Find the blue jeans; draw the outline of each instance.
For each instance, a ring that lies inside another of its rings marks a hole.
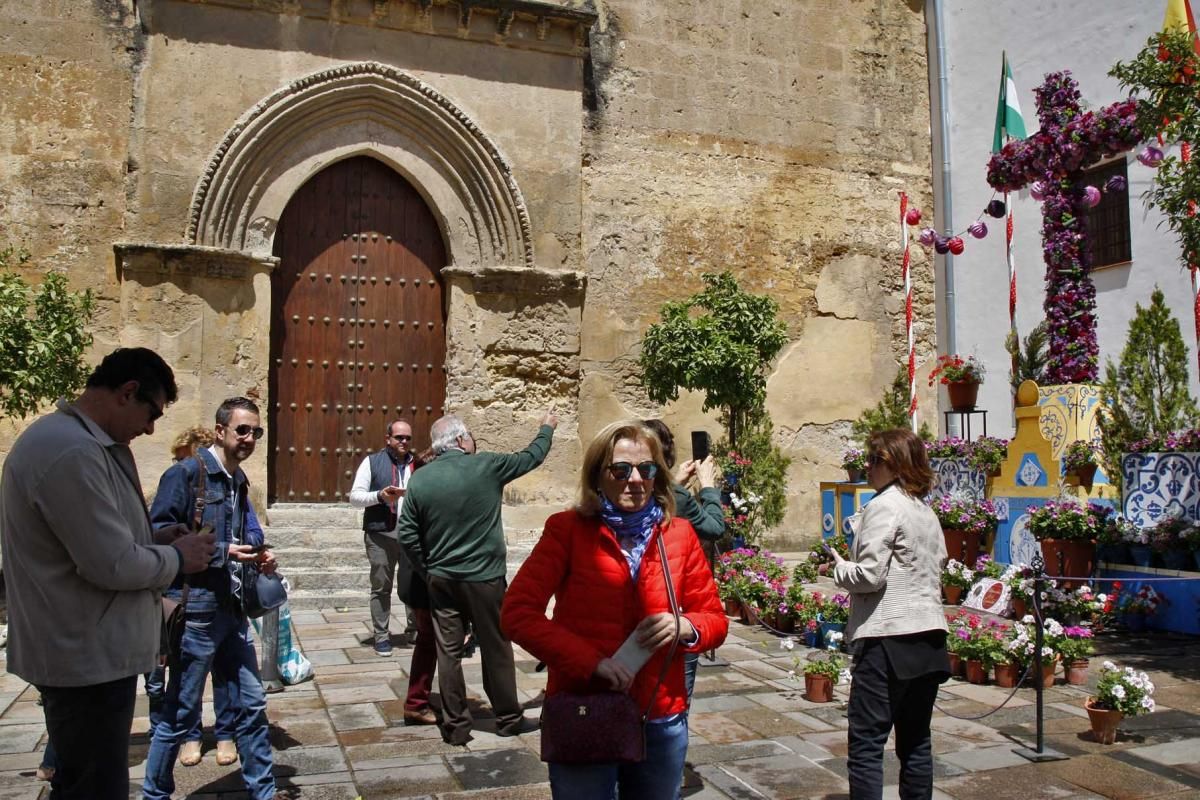
[[[684,671],[685,685],[688,701],[689,711],[691,704],[700,655],[700,652],[686,652],[684,655]]]
[[[238,613],[223,608],[188,612],[178,667],[171,667],[161,719],[154,729],[143,786],[145,800],[168,800],[175,788],[173,770],[179,749],[191,730],[199,725],[204,684],[209,671],[225,676],[226,688],[235,719],[234,727],[244,783],[252,800],[269,800],[276,791],[272,770],[273,765],[266,712],[266,700],[259,675],[254,647],[249,635],[247,620]]]
[[[651,723],[646,725],[646,759],[636,764],[564,765],[551,763],[549,769],[552,797],[556,800],[632,800],[678,800],[688,745],[687,713],[683,713],[673,722],[659,724]]]

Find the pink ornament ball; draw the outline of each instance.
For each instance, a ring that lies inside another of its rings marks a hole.
[[[1137,160],[1145,166],[1152,168],[1157,168],[1164,158],[1164,152],[1159,148],[1152,145],[1147,147],[1137,155]]]
[[[907,224],[911,226],[917,226],[921,220],[922,215],[920,210],[916,208],[911,208],[907,211],[905,219]]]
[[[1122,193],[1127,189],[1128,183],[1126,177],[1119,175],[1113,175],[1107,182],[1105,186],[1105,190],[1112,193]]]
[[[948,241],[948,247],[950,252],[955,255],[963,254],[965,247],[963,240],[959,237],[955,236],[950,238]]]
[[[936,231],[930,227],[926,227],[921,230],[918,239],[919,243],[925,247],[929,247],[933,245],[937,237]]]
[[[1102,196],[1101,191],[1096,187],[1090,185],[1084,188],[1083,197],[1083,204],[1088,208],[1093,208],[1100,203]]]
[[[1033,200],[1040,202],[1045,199],[1046,189],[1045,184],[1041,181],[1035,181],[1030,187],[1030,195]]]
[[[968,227],[968,231],[974,238],[979,239],[986,237],[988,230],[987,225],[981,220],[977,220]]]

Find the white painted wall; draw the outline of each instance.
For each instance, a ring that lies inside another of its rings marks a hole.
[[[994,129],[1002,51],[1007,51],[1028,133],[1038,130],[1033,91],[1046,73],[1069,68],[1080,85],[1085,108],[1102,106],[1125,98],[1116,81],[1105,74],[1116,61],[1131,59],[1150,36],[1161,28],[1167,0],[951,0],[943,3],[949,94],[951,193],[954,231],[964,231],[994,195],[985,178]],[[1190,280],[1173,233],[1159,226],[1162,216],[1146,209],[1140,197],[1152,181],[1153,171],[1136,162],[1133,151],[1127,155],[1133,263],[1096,271],[1101,377],[1106,359],[1118,360],[1136,303],[1147,305],[1155,283],[1161,287],[1187,342],[1193,395],[1198,387]],[[961,354],[975,354],[983,360],[989,372],[978,405],[989,410],[989,434],[1008,436],[1012,431],[1008,357],[1003,345],[1008,326],[1007,271],[1004,250],[1004,221],[985,216],[990,234],[980,241],[964,233],[966,253],[954,259],[956,349]],[[1018,279],[1017,323],[1022,336],[1043,318],[1044,266],[1041,254],[1041,207],[1024,191],[1015,196],[1015,249]],[[938,257],[938,310],[939,352],[945,352],[948,328],[944,258]],[[938,191],[938,230],[944,230],[940,181],[942,158],[935,139],[934,184]],[[935,68],[934,52],[930,52],[931,73]],[[948,408],[942,390],[942,409]]]

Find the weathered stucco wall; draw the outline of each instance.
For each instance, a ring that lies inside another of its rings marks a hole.
[[[435,90],[491,143],[519,192],[532,256],[447,265],[448,408],[464,415],[488,448],[515,449],[529,441],[542,409],[553,405],[564,418],[549,465],[512,486],[511,501],[555,505],[572,497],[581,443],[615,417],[655,413],[637,384],[639,340],[663,302],[697,290],[701,271],[733,269],[745,287],[779,299],[792,341],[772,371],[768,401],[781,443],[792,457],[790,515],[777,537],[797,544],[816,535],[816,481],[833,477],[849,421],[878,400],[904,350],[896,202],[901,189],[926,210],[930,206],[927,79],[921,3],[890,0],[847,4],[830,0],[655,0],[605,0],[594,4],[599,19],[588,38],[566,17],[509,16],[438,0],[426,9],[409,0],[278,3],[265,0],[19,0],[0,7],[0,235],[34,252],[38,266],[66,269],[75,284],[100,291],[96,355],[118,344],[145,344],[166,353],[179,374],[183,397],[152,438],[135,444],[149,485],[165,461],[167,440],[181,428],[209,419],[213,405],[229,392],[266,391],[271,219],[252,220],[255,244],[242,254],[189,246],[194,196],[223,141],[258,103],[318,71],[372,61],[403,72]],[[359,151],[378,154],[413,180],[447,228],[459,225],[432,186],[421,185],[421,157],[391,158],[405,143],[383,124],[307,139],[306,170]],[[933,294],[928,262],[914,253],[920,353],[931,352]],[[700,398],[687,396],[664,413],[678,432],[717,425],[700,411]],[[280,181],[264,189],[262,208],[282,205]],[[250,477],[265,486],[265,459],[254,458]],[[1,452],[17,428],[0,431]]]
[[[905,350],[896,192],[907,189],[915,205],[930,206],[927,79],[921,5],[892,2],[851,3],[786,0],[723,3],[608,0],[591,47],[597,81],[585,142],[584,246],[589,281],[584,320],[581,426],[592,426],[618,415],[650,412],[635,378],[639,338],[662,302],[699,289],[699,272],[732,269],[747,290],[768,293],[779,301],[793,341],[781,356],[768,384],[768,402],[780,442],[791,457],[789,514],[776,539],[794,544],[818,534],[817,480],[837,478],[842,440],[852,419],[877,401]],[[914,256],[920,350],[929,352],[932,339],[932,275],[922,253]],[[696,397],[665,413],[678,435],[699,426],[717,432],[715,420],[702,418]]]

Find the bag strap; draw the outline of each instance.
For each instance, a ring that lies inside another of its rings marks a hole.
[[[198,454],[194,456],[197,468],[196,478],[193,487],[193,508],[190,527],[193,532],[200,531],[203,514],[206,503],[205,498],[207,485],[206,480],[207,469],[202,458]],[[183,578],[180,604],[181,608],[186,609],[189,593],[189,585],[186,573]]]
[[[660,558],[670,609],[674,618],[675,632],[669,652],[661,668],[654,688],[642,717],[643,724],[647,721],[656,696],[677,651],[681,624],[679,610],[668,560],[664,538],[665,530],[661,525],[656,533],[657,548]]]

